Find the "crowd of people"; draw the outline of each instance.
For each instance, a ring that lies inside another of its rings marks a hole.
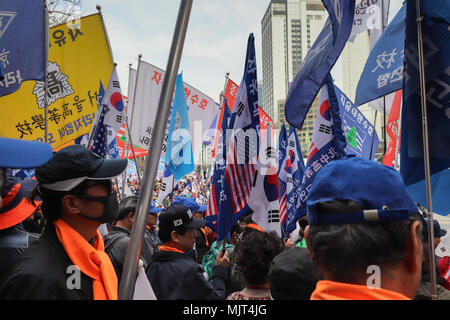
[[[307,204],[307,215],[301,218],[289,239],[281,239],[275,232],[266,232],[252,220],[251,213],[241,217],[231,229],[228,239],[219,241],[213,228],[206,225],[205,216],[209,185],[204,176],[190,175],[180,182],[175,192],[164,206],[151,205],[140,255],[149,284],[158,300],[342,300],[365,300],[450,299],[450,257],[435,257],[437,297],[432,297],[428,229],[428,221],[421,208],[409,195],[398,172],[389,167],[353,156],[348,156],[331,162],[318,173],[311,188]],[[68,146],[54,153],[46,144],[34,142],[0,138],[0,191],[0,299],[118,300],[118,288],[123,270],[139,196],[130,196],[120,199],[112,181],[126,170],[127,159],[103,159],[81,145]],[[34,179],[20,180],[7,174],[7,169],[36,168]],[[435,220],[433,248],[446,233]]]

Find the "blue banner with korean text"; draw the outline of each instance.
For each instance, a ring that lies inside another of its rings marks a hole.
[[[44,1],[40,0],[0,0],[0,64],[4,75],[4,79],[0,81],[0,97],[6,95],[13,93],[19,89],[23,81],[30,80],[44,80],[47,61],[46,60],[45,33],[45,20]]]

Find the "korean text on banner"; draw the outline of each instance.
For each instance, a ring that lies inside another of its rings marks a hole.
[[[0,97],[16,92],[20,88],[23,81],[30,80],[44,80],[46,63],[45,30],[45,18],[44,1],[40,0],[16,0],[12,1],[0,1],[0,41],[1,45],[0,52]]]
[[[137,80],[133,105],[132,118],[130,121],[130,128],[132,140],[134,145],[144,149],[148,149],[150,142],[151,132],[154,126],[156,111],[161,93],[165,71],[159,68],[141,60],[138,70]],[[189,113],[189,125],[192,139],[194,159],[194,163],[200,163],[203,140],[207,133],[218,111],[217,105],[213,99],[207,96],[191,86],[184,82],[184,90]],[[166,135],[161,154],[163,157],[167,147],[168,129],[168,125],[166,128]]]
[[[94,14],[80,19],[78,24],[62,24],[51,28],[49,33],[50,43],[47,74],[48,81],[47,90],[48,112],[48,141],[54,149],[85,134],[90,132],[97,108],[97,103],[99,80],[107,84],[113,68],[113,63],[102,21],[99,14]],[[6,116],[0,119],[0,136],[30,140],[44,141],[45,129],[44,82],[29,81],[24,83],[18,91],[2,98],[2,111]]]

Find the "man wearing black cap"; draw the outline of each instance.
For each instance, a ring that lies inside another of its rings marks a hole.
[[[230,262],[226,252],[221,254],[217,259],[213,272],[213,279],[212,284],[206,279],[202,267],[193,260],[187,253],[192,250],[195,242],[195,229],[204,227],[205,223],[203,219],[197,219],[192,217],[192,212],[186,207],[182,205],[172,205],[160,213],[159,220],[159,228],[158,235],[164,245],[158,247],[159,251],[154,254],[153,261],[146,271],[149,280],[158,300],[200,300],[225,299],[226,281],[228,277],[229,265]]]
[[[79,299],[112,300],[117,299],[117,278],[109,257],[104,251],[103,239],[97,229],[103,223],[115,221],[118,211],[117,193],[113,191],[111,179],[126,170],[127,160],[117,159],[105,160],[81,145],[73,145],[57,151],[48,162],[35,171],[38,182],[37,192],[42,201],[42,212],[47,221],[46,227],[40,239],[23,253],[18,259],[13,271],[0,291],[0,299]]]
[[[305,238],[315,268],[323,274],[324,280],[319,281],[311,296],[311,300],[371,300],[376,299],[397,300],[407,300],[413,298],[420,284],[423,254],[422,233],[422,224],[417,205],[406,191],[403,180],[399,173],[392,168],[367,160],[355,157],[346,157],[329,163],[320,170],[313,181],[306,204],[309,223],[305,230]]]

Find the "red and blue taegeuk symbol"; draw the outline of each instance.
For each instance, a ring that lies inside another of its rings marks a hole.
[[[320,109],[320,113],[323,118],[328,121],[331,121],[331,117],[329,101],[330,100],[326,100],[321,104]]]
[[[111,104],[114,108],[120,112],[122,112],[124,108],[123,100],[122,99],[122,95],[118,92],[114,92],[111,96],[110,100]]]

